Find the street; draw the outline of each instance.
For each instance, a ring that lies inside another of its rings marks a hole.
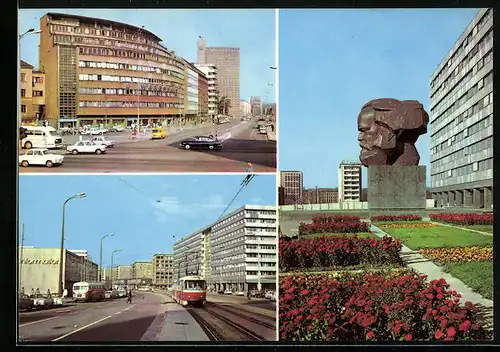
[[[138,293],[134,296],[132,304],[128,304],[125,298],[101,302],[81,303],[70,303],[64,307],[53,309],[19,313],[19,338],[21,342],[59,341],[63,342],[76,341],[164,341],[178,340],[195,341],[218,340],[276,340],[276,304],[261,299],[249,302],[245,297],[240,297],[209,295],[204,308],[184,308],[176,303],[165,293]]]
[[[217,126],[217,135],[224,140],[222,150],[186,150],[179,147],[180,141],[193,136],[215,134],[215,126],[211,124],[183,129],[175,128],[167,132],[167,140],[151,140],[149,136],[140,136],[134,140],[130,139],[130,132],[112,133],[107,134],[108,138],[116,141],[116,145],[105,153],[100,155],[90,154],[83,154],[73,155],[67,152],[65,148],[61,150],[51,150],[55,154],[63,154],[65,158],[63,165],[50,168],[43,166],[31,166],[27,168],[20,167],[20,173],[80,173],[91,172],[106,173],[129,172],[246,172],[248,162],[253,163],[253,172],[276,172],[276,141],[268,141],[266,134],[259,134],[253,129],[254,121],[238,121]],[[81,137],[76,135],[63,136],[66,145],[71,145]],[[81,136],[84,140],[93,138],[90,136]],[[19,154],[26,153],[23,149]]]

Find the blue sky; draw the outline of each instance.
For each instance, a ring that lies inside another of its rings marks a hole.
[[[405,100],[419,100],[429,113],[430,76],[477,13],[478,9],[438,9],[380,10],[280,10],[279,17],[279,170],[300,170],[304,172],[304,187],[336,187],[338,183],[338,165],[343,160],[359,160],[360,148],[357,141],[357,116],[363,104],[374,98],[393,98]],[[427,165],[427,183],[430,184],[429,134],[420,137],[417,146],[421,158],[420,165]],[[363,183],[366,188],[366,168],[364,168]]]
[[[100,238],[109,233],[116,233],[113,237],[106,238],[103,243],[103,265],[110,266],[110,253],[115,249],[122,249],[122,252],[115,254],[115,264],[131,264],[135,260],[151,260],[154,253],[172,253],[173,235],[180,238],[216,221],[238,190],[244,175],[123,176],[107,175],[60,176],[56,175],[48,176],[19,176],[19,220],[25,224],[25,245],[49,248],[58,248],[60,244],[62,212],[62,205],[67,198],[83,191],[88,197],[69,201],[66,206],[65,227],[66,249],[87,249],[94,262],[99,262],[99,250]],[[272,175],[258,175],[243,190],[227,212],[232,211],[246,204],[255,205],[276,205],[276,177]]]
[[[275,72],[268,67],[275,66],[275,10],[192,10],[158,9],[121,10],[115,9],[51,9],[50,12],[65,13],[112,20],[140,27],[144,25],[146,29],[155,34],[163,40],[163,44],[190,62],[197,62],[197,40],[200,35],[205,38],[208,46],[231,46],[240,47],[240,93],[242,100],[254,95],[264,97],[269,90],[267,83],[275,83]],[[40,29],[40,18],[50,11],[44,9],[30,10],[19,10],[19,32],[23,33],[30,28]],[[38,55],[39,35],[30,35],[22,38],[21,51],[21,58],[35,66],[38,66]],[[270,102],[275,102],[275,94],[267,94]]]

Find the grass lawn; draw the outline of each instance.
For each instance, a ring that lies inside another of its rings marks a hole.
[[[379,237],[374,234],[370,232],[363,232],[361,233],[322,233],[316,234],[300,235],[299,238],[314,238],[324,236],[324,237],[337,236],[347,236],[351,235],[351,236],[356,234],[359,237],[365,238],[370,237]]]
[[[437,227],[423,228],[382,228],[383,231],[400,240],[407,246],[414,250],[425,248],[458,247],[477,245],[491,245],[493,242],[493,238],[489,236],[461,229],[443,226],[435,226]]]
[[[493,234],[493,225],[465,225],[467,226],[462,226],[462,227],[474,230],[485,232]]]
[[[450,263],[442,265],[443,270],[465,283],[468,286],[477,293],[481,294],[484,298],[493,299],[493,261],[482,261],[480,262]]]

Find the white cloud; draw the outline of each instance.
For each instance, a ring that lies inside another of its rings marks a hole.
[[[225,208],[227,205],[223,197],[219,195],[213,195],[209,197],[207,201],[199,205],[203,208],[216,209]]]

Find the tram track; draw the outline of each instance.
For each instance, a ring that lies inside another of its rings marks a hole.
[[[205,307],[203,308],[188,308],[187,310],[197,322],[207,335],[208,338],[212,341],[226,341],[235,340],[234,336],[227,336],[231,334],[231,330],[241,337],[236,340],[245,341],[266,341],[267,339],[239,323],[237,323],[231,319],[216,312],[209,308]],[[248,316],[239,316],[242,318],[249,321]],[[232,310],[230,313],[236,316]],[[262,325],[262,321],[257,323]],[[273,331],[275,328],[273,325],[272,327]]]
[[[237,311],[236,308],[230,308],[229,306],[223,305],[216,303],[211,302],[207,302],[204,304],[212,305],[217,308],[244,319],[251,322],[255,323],[272,330],[276,330],[276,324],[275,326],[276,319],[259,313],[247,311],[248,310],[243,310]]]

